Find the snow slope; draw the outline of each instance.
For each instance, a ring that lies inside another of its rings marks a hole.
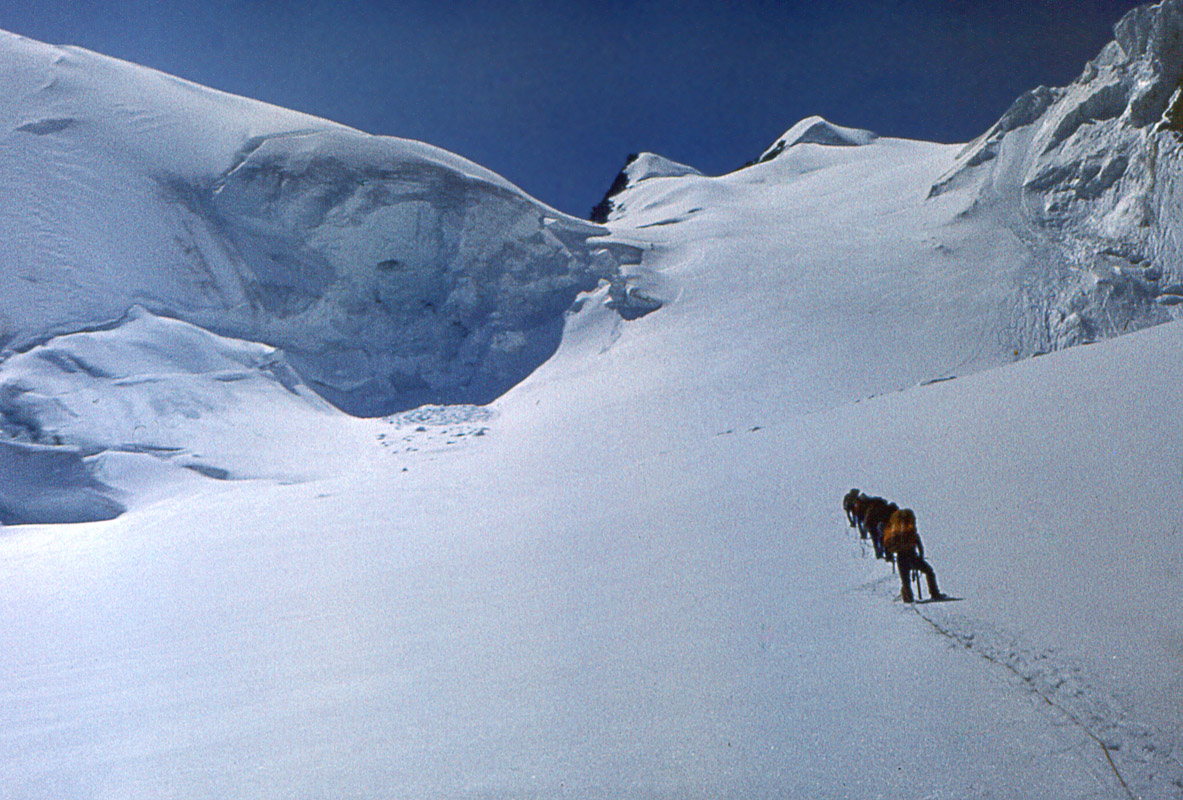
[[[309,391],[326,392],[297,342],[284,361],[273,340],[155,307],[29,338],[0,365],[6,430],[19,447],[89,460],[93,476],[62,470],[70,497],[101,496],[128,509],[112,521],[4,527],[0,543],[0,793],[16,797],[807,797],[1174,798],[1183,793],[1182,544],[1176,504],[1183,440],[1178,418],[1182,322],[1011,364],[1045,346],[1029,292],[1043,253],[1011,224],[1025,201],[962,178],[930,191],[963,167],[962,147],[870,137],[842,144],[797,137],[771,160],[711,179],[649,159],[645,177],[626,183],[606,230],[543,215],[607,270],[567,305],[540,300],[563,325],[554,354],[490,405],[430,405],[375,419],[348,418]],[[904,607],[891,574],[848,530],[839,500],[852,485],[915,508],[930,559],[956,604]],[[280,187],[254,206],[246,174],[234,220],[290,220],[312,195],[281,188],[297,180],[285,165]],[[60,272],[75,301],[41,290],[50,308],[90,308],[81,267]],[[73,129],[51,114],[23,133],[46,140]],[[506,264],[536,235],[533,222],[503,240]],[[385,229],[376,220],[350,230],[363,240]],[[347,152],[360,133],[329,131]],[[1110,308],[1084,298],[1081,314]]]
[[[573,387],[539,377],[498,404],[481,437],[447,438],[457,420],[358,421],[376,437],[338,477],[298,484],[223,482],[98,525],[14,528],[0,541],[6,656],[2,663],[0,776],[15,796],[549,796],[1072,797],[1125,797],[1098,738],[1137,797],[1178,797],[1180,543],[1171,496],[1182,439],[1176,417],[1182,330],[1174,326],[806,416],[770,404],[756,425],[702,435],[662,405],[628,405],[597,414],[612,388],[583,383],[590,407],[557,401]],[[857,545],[838,504],[853,483],[913,505],[943,586],[967,599],[923,611],[949,638],[893,601],[892,575]]]
[[[632,325],[666,332],[628,343],[620,361],[661,371],[651,384],[660,387],[662,375],[692,375],[694,399],[715,395],[728,406],[733,395],[774,398],[776,403],[802,410],[829,406],[931,379],[1007,363],[1028,351],[1022,337],[1024,310],[1015,288],[1031,258],[1023,243],[988,220],[959,218],[961,196],[927,197],[928,184],[951,166],[958,147],[885,138],[863,146],[793,145],[774,159],[722,177],[650,178],[619,193],[610,227],[618,240],[642,244],[646,254],[632,281],[640,289],[679,308],[677,315],[660,313]]]
[[[0,425],[12,440],[36,442],[51,438],[54,443],[77,448],[84,454],[123,453],[151,455],[215,478],[282,477],[288,469],[296,476],[327,456],[315,447],[332,452],[331,435],[319,430],[333,427],[342,416],[303,384],[274,348],[222,338],[183,322],[159,318],[138,307],[110,329],[59,336],[7,360],[0,374]]]
[[[891,191],[879,180],[860,198],[855,182],[869,179],[850,170],[830,187],[823,173],[805,180],[807,174],[862,163],[891,171],[893,144],[868,131],[838,126],[813,116],[792,127],[747,169],[718,179],[620,182],[611,197],[609,220],[625,225],[670,225],[694,211],[717,204],[702,187],[714,184],[755,194],[754,185],[769,185],[759,201],[762,207],[781,203],[771,186],[797,175],[788,191],[805,191],[806,180],[817,180],[807,213],[832,215],[828,236],[855,239],[863,271],[873,273],[884,254],[861,234],[869,219],[881,218],[931,249],[910,249],[894,272],[907,281],[946,273],[966,280],[968,293],[979,294],[988,282],[1003,316],[983,326],[988,337],[980,364],[995,363],[1002,352],[1023,356],[1110,337],[1177,318],[1183,295],[1183,253],[1178,242],[1183,106],[1183,2],[1169,0],[1131,12],[1115,27],[1115,38],[1068,88],[1037,87],[1018,99],[993,128],[971,143],[932,158],[916,154],[917,175],[902,175]],[[1001,243],[991,253],[963,246],[965,233],[986,230]],[[812,235],[818,226],[807,222],[808,231],[787,227],[786,236]],[[766,221],[743,217],[736,224],[758,227]],[[669,205],[660,215],[644,212]]]

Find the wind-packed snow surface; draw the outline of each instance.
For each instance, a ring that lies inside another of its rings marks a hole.
[[[1183,321],[1011,364],[1017,357],[1122,329],[1052,321],[1064,301],[1081,320],[1128,319],[1130,329],[1170,318],[1170,302],[1124,303],[1115,281],[1080,291],[1084,264],[1108,263],[1096,214],[1119,205],[1137,173],[1065,209],[1055,225],[1032,211],[1059,189],[1017,183],[1017,164],[1063,157],[1068,149],[1026,148],[1069,111],[1045,106],[965,147],[895,140],[809,118],[779,139],[756,165],[716,179],[650,154],[632,160],[602,228],[564,218],[474,165],[422,145],[371,138],[305,117],[290,137],[295,117],[78,51],[6,39],[6,81],[40,102],[58,86],[86,86],[86,123],[59,110],[10,120],[0,168],[49,171],[64,198],[29,226],[2,210],[15,257],[0,279],[29,293],[0,306],[13,331],[0,371],[0,507],[11,521],[101,521],[5,527],[0,535],[0,797],[452,797],[1175,798],[1183,795],[1183,517],[1181,511]],[[382,343],[416,330],[438,345],[437,331],[409,310],[433,285],[419,268],[364,271],[342,253],[434,265],[449,279],[481,262],[524,320],[539,306],[561,334],[495,403],[425,405],[375,419],[350,418],[324,400],[383,396],[393,409],[414,394],[389,376]],[[911,507],[949,604],[905,607],[896,579],[847,526],[840,499],[853,485]],[[431,236],[406,223],[406,197],[371,211],[360,199],[373,180],[392,193],[403,177],[356,177],[387,158],[415,168]],[[348,286],[406,292],[403,314],[363,313],[378,369],[355,367]],[[199,156],[146,136],[156,123],[212,130],[229,118],[264,120]],[[1061,142],[1111,123],[1132,148],[1157,147],[1156,176],[1168,172],[1170,131],[1111,117],[1088,120]],[[110,216],[126,207],[167,233],[125,242],[88,219],[87,186]],[[1179,2],[1125,20],[1117,36],[1166,45]],[[210,270],[199,275],[151,252],[188,224]],[[160,150],[135,152],[106,175],[84,131]],[[1139,279],[1162,288],[1180,266],[1158,244],[1140,251]],[[168,112],[122,120],[99,92],[134,81],[140,106]],[[1175,219],[1164,212],[1103,241],[1166,241]],[[555,295],[522,289],[538,247],[553,255]],[[1147,64],[1133,45],[1098,61],[1117,80]],[[475,186],[459,210],[433,180]],[[301,305],[322,258],[331,265],[314,303]],[[485,224],[509,204],[521,226]],[[431,249],[455,234],[464,247]]]

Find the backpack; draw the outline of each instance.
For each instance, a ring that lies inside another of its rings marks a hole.
[[[911,510],[906,508],[894,511],[885,523],[882,543],[885,550],[897,554],[914,550],[919,547],[920,541],[916,530],[915,515]]]
[[[864,512],[863,519],[865,528],[869,531],[874,531],[881,525],[885,524],[892,512],[896,510],[896,506],[879,497],[875,497],[870,499]]]

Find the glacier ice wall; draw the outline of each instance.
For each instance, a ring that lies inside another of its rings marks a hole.
[[[195,322],[236,337],[278,344],[305,379],[332,402],[352,413],[377,414],[430,402],[488,403],[524,377],[558,348],[565,313],[579,293],[593,289],[602,281],[619,281],[619,263],[635,259],[632,248],[600,244],[601,229],[551,212],[519,192],[424,159],[391,156],[386,141],[336,131],[275,138],[253,143],[234,168],[211,183],[173,182],[167,187],[183,231],[185,267],[234,299],[212,313],[201,311],[188,316]]]
[[[0,183],[0,349],[19,352],[51,337],[119,320],[134,305],[236,338],[280,347],[308,384],[351,414],[381,414],[430,402],[488,402],[506,390],[552,354],[559,342],[565,312],[579,294],[605,281],[626,294],[620,264],[640,260],[634,248],[601,243],[604,229],[553,211],[486,169],[427,144],[365,134],[333,123],[199,87],[166,75],[78,49],[52,47],[3,33],[0,40]]]
[[[113,519],[125,510],[111,488],[102,484],[92,476],[77,449],[10,441],[0,438],[0,525],[39,523],[71,523]]]
[[[932,186],[930,197],[963,190],[973,198],[965,213],[995,213],[1032,249],[1034,266],[1024,283],[1029,310],[1027,330],[1017,332],[1037,348],[1054,348],[1102,338],[1172,319],[1183,300],[1183,251],[1175,233],[1183,222],[1181,176],[1183,169],[1183,0],[1169,0],[1129,12],[1115,27],[1115,37],[1069,87],[1040,87],[1020,97],[993,127],[963,149],[954,167]]]

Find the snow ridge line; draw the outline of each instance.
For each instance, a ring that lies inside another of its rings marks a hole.
[[[1025,652],[1012,642],[991,642],[999,635],[970,630],[959,631],[947,622],[943,624],[913,605],[910,609],[941,635],[987,661],[1010,671],[1034,694],[1072,723],[1101,749],[1109,768],[1130,800],[1146,797],[1176,797],[1183,786],[1183,770],[1167,748],[1156,742],[1152,731],[1113,721],[1118,712],[1112,703],[1100,699],[1082,678],[1081,669],[1056,663],[1047,652]],[[1111,753],[1120,750],[1146,770],[1145,778],[1140,780],[1137,793],[1130,785]],[[1074,711],[1067,706],[1073,700],[1081,707]]]

